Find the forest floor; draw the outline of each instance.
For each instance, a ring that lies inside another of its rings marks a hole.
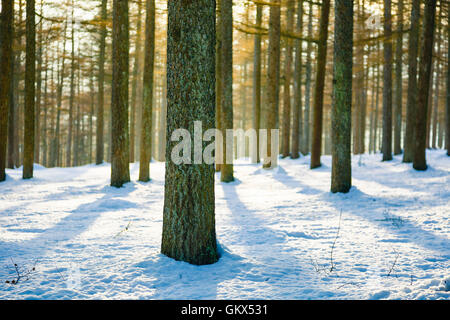
[[[7,181],[0,184],[0,298],[7,299],[450,299],[450,158],[442,151],[427,151],[430,168],[425,172],[416,172],[397,155],[392,162],[381,162],[381,155],[353,156],[353,188],[349,194],[333,194],[329,193],[331,158],[325,155],[322,168],[310,171],[308,156],[298,160],[282,159],[278,170],[266,171],[240,160],[235,166],[235,182],[222,185],[216,175],[216,228],[221,257],[215,265],[195,266],[172,260],[160,254],[164,180],[164,163],[151,162],[151,183],[137,182],[139,164],[131,164],[132,182],[120,189],[109,187],[110,165],[47,169],[36,166],[34,180],[21,180],[21,169],[7,170]]]

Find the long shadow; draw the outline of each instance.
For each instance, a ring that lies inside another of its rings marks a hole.
[[[384,240],[387,242],[413,242],[418,245],[433,251],[438,251],[442,254],[446,254],[450,259],[450,239],[435,234],[429,231],[423,229],[406,220],[400,216],[396,215],[389,211],[389,220],[402,221],[402,225],[397,227],[385,219],[380,219],[380,216],[373,213],[378,209],[384,211],[389,208],[389,203],[386,207],[386,202],[383,198],[370,196],[353,186],[351,190],[348,194],[338,194],[324,193],[322,199],[338,210],[342,210],[343,213],[349,213],[364,219],[385,229],[400,238]],[[445,253],[441,252],[440,246],[445,246],[449,247],[449,252]],[[375,208],[375,203],[377,204]]]
[[[75,209],[71,210],[68,215],[63,218],[51,228],[40,230],[40,234],[29,240],[14,243],[10,242],[6,242],[0,243],[0,260],[21,255],[31,256],[34,259],[38,259],[43,256],[49,251],[61,244],[72,239],[86,231],[97,219],[103,212],[110,211],[119,210],[136,207],[135,204],[122,199],[117,199],[117,197],[121,197],[135,190],[135,186],[129,182],[126,187],[119,190],[111,187],[104,187],[100,192],[105,194],[101,198],[89,203],[82,204]]]
[[[322,194],[323,192],[322,190],[309,186],[303,183],[299,180],[293,178],[289,175],[287,173],[285,169],[280,166],[278,166],[276,170],[278,172],[274,173],[273,178],[284,185],[289,188],[301,188],[303,189],[297,193],[299,193],[313,195],[318,194]]]

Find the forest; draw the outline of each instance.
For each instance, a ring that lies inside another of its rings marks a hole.
[[[0,298],[6,299],[450,299],[450,75],[448,66],[450,47],[449,0],[120,0],[1,0],[0,33]]]

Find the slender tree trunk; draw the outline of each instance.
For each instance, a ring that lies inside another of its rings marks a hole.
[[[406,118],[406,124],[404,140],[404,147],[403,162],[408,163],[413,161],[414,153],[414,143],[415,137],[414,133],[416,116],[417,90],[417,59],[418,51],[419,33],[420,25],[419,21],[420,17],[420,0],[412,0],[411,25],[409,34],[408,55],[408,88],[407,95]]]
[[[435,71],[436,75],[435,80],[435,87],[433,95],[433,107],[430,105],[430,112],[432,108],[433,108],[432,113],[433,114],[432,119],[433,123],[432,130],[433,136],[432,134],[431,146],[433,149],[437,149],[436,141],[437,143],[437,129],[438,119],[439,101],[440,85],[441,65],[439,57],[441,56],[441,31],[442,9],[442,5],[439,12],[438,20],[437,23],[438,23],[437,27],[438,29],[435,42],[437,47],[437,59],[435,59]]]
[[[395,97],[394,120],[394,155],[398,155],[402,153],[401,146],[402,117],[402,67],[403,45],[403,0],[398,0],[397,25],[398,34],[396,44],[396,52],[395,83]]]
[[[68,132],[67,144],[66,155],[66,166],[68,167],[72,166],[72,161],[73,129],[73,110],[74,106],[75,86],[74,80],[75,78],[75,41],[74,34],[75,28],[74,13],[72,9],[72,19],[71,42],[71,63],[70,86],[69,109]],[[73,0],[72,3],[73,6]]]
[[[0,181],[4,181],[6,178],[5,169],[7,145],[7,136],[8,132],[7,128],[8,124],[8,114],[10,107],[10,88],[13,80],[12,73],[12,69],[13,49],[12,51],[13,33],[14,5],[12,0],[2,0],[2,9],[0,23],[2,31],[0,37],[0,70],[1,68],[0,77]]]
[[[102,164],[104,157],[104,89],[105,67],[105,61],[106,39],[107,32],[106,28],[107,10],[107,0],[101,0],[101,14],[102,24],[100,30],[100,45],[99,62],[98,85],[98,100],[97,113],[96,126],[97,124],[96,133],[96,164]]]
[[[27,0],[26,5],[26,59],[25,84],[24,133],[24,146],[23,179],[28,179],[33,177],[34,150],[35,110],[35,85],[36,71],[35,62],[36,50],[35,37],[36,33],[35,28],[35,0]]]
[[[377,142],[379,123],[379,100],[380,92],[379,94],[380,88],[380,81],[381,75],[380,66],[379,64],[377,65],[376,94],[375,110],[374,129],[374,139],[373,143],[374,153],[375,153],[379,150]],[[377,47],[377,54],[379,57],[380,53],[380,46],[378,42]]]
[[[16,125],[15,121],[16,115],[16,104],[15,85],[17,76],[12,71],[15,67],[17,58],[17,54],[13,48],[14,40],[14,2],[11,9],[11,17],[8,17],[6,13],[5,23],[8,23],[9,19],[11,19],[11,22],[9,26],[10,30],[8,34],[8,26],[2,29],[5,35],[2,41],[11,41],[11,65],[9,70],[11,78],[9,88],[9,104],[8,127],[8,150],[7,167],[10,169],[14,169],[15,165],[15,152],[17,141],[15,133],[15,129]],[[3,73],[5,77],[9,69],[7,69]],[[7,3],[6,7],[7,8],[11,4]],[[9,36],[10,40],[7,40]],[[1,61],[5,61],[2,58]],[[6,8],[5,12],[7,12]]]
[[[171,159],[172,152],[178,142],[172,142],[170,138],[174,130],[184,128],[193,136],[194,121],[201,121],[204,130],[214,128],[215,120],[215,11],[215,2],[207,0],[187,1],[169,0],[168,7],[167,84],[168,82],[167,136],[164,211],[161,252],[169,257],[198,265],[211,264],[218,260],[215,228],[214,187],[214,164],[175,164]],[[189,33],[189,37],[181,36]]]
[[[291,141],[291,158],[296,159],[300,157],[300,141],[303,136],[303,128],[302,124],[303,120],[302,101],[302,41],[298,39],[295,42],[295,62],[294,79],[294,104],[292,120],[293,122]],[[298,1],[297,14],[297,19],[296,32],[301,35],[303,31],[303,1]]]
[[[280,55],[281,24],[280,19],[280,8],[281,4],[280,0],[272,0],[272,4],[270,7],[269,30],[268,64],[267,79],[267,96],[266,100],[267,110],[266,122],[267,136],[267,159],[264,159],[263,168],[271,168],[275,167],[271,160],[272,155],[271,152],[271,140],[272,142],[271,134],[271,130],[276,128],[277,124],[279,108],[279,101]]]
[[[42,80],[42,70],[43,40],[42,41],[43,34],[43,24],[41,20],[40,24],[38,36],[38,41],[37,64],[36,87],[36,98],[35,131],[34,162],[40,163],[40,132],[41,134],[40,126],[41,102]],[[41,6],[40,10],[42,16],[43,14],[43,0],[41,0]]]
[[[321,166],[320,159],[321,154],[322,138],[323,114],[323,104],[324,86],[326,66],[327,40],[328,36],[328,26],[330,7],[330,0],[325,0],[322,2],[319,35],[317,65],[315,87],[314,100],[313,129],[311,151],[311,159],[310,168],[313,169]]]
[[[427,170],[426,157],[426,125],[428,102],[428,96],[430,87],[429,83],[431,75],[431,70],[433,47],[433,36],[435,24],[436,4],[436,0],[425,0],[423,40],[420,53],[418,92],[417,108],[415,134],[415,148],[414,153],[413,168],[417,170]]]
[[[226,133],[226,130],[233,129],[233,92],[232,87],[233,83],[232,74],[233,76],[232,70],[233,66],[232,61],[232,39],[233,41],[232,33],[233,31],[232,0],[221,0],[221,23],[220,27],[221,41],[221,61],[222,65],[221,82],[222,87],[221,98],[221,109],[222,113],[221,120],[222,130]],[[234,181],[233,170],[233,164],[227,160],[232,160],[233,146],[233,141],[227,141],[225,133],[223,141],[224,160],[224,164],[221,165],[221,182],[229,182]]]
[[[143,83],[143,93],[142,116],[141,128],[140,147],[140,157],[139,180],[140,181],[146,182],[150,180],[150,165],[152,150],[152,121],[153,99],[153,82],[155,41],[155,0],[146,0],[146,18],[145,41],[145,53]]]
[[[44,96],[43,100],[44,104],[44,116],[42,128],[41,132],[42,140],[42,162],[45,167],[49,166],[48,165],[48,135],[47,131],[48,126],[47,121],[48,123],[48,111],[49,107],[48,98],[48,56],[46,53],[45,58],[45,64],[44,87]]]
[[[450,69],[448,65],[447,68],[447,79],[446,100],[446,115],[445,136],[445,147],[447,150],[447,156],[450,156]],[[450,22],[448,17],[447,24],[447,38],[448,42],[447,51],[447,57],[450,57],[450,26],[449,22]],[[450,4],[447,5],[448,13],[450,10]]]
[[[305,95],[305,105],[304,124],[303,126],[304,130],[303,137],[303,141],[301,145],[302,154],[307,155],[310,151],[310,120],[311,100],[310,95],[311,97],[312,67],[312,57],[311,59],[312,51],[312,46],[311,42],[308,42],[307,47],[306,72],[306,76]],[[313,32],[312,26],[313,12],[313,3],[312,0],[309,4],[308,30],[308,38],[312,38]]]
[[[384,36],[386,39],[383,46],[384,57],[383,80],[383,138],[382,145],[383,161],[387,161],[392,160],[392,44],[391,40],[392,32],[391,9],[391,0],[384,0]]]
[[[352,37],[353,33],[353,0],[336,0],[335,5],[335,26],[333,82],[333,100],[331,117],[332,125],[332,171],[331,192],[348,192],[351,187],[351,116],[352,94],[352,71],[353,41]]]
[[[290,89],[292,76],[292,39],[286,39],[287,45],[286,44],[284,68],[285,66],[284,75],[284,96],[283,115],[282,138],[282,157],[289,157],[290,148],[290,144],[291,116],[291,93]],[[294,16],[295,4],[294,0],[288,0],[287,7],[287,16],[286,27],[288,32],[292,32],[294,24]]]
[[[120,187],[125,183],[130,182],[129,161],[129,143],[128,120],[128,92],[129,70],[129,28],[128,1],[124,0],[113,0],[113,51],[112,55],[113,67],[112,88],[111,111],[112,130],[111,135],[111,186]]]
[[[253,127],[256,132],[257,137],[256,146],[256,162],[260,164],[259,144],[260,138],[259,134],[259,130],[261,127],[261,35],[256,33],[254,40],[254,65],[253,88]],[[256,26],[261,28],[262,20],[262,6],[257,4],[256,11]]]

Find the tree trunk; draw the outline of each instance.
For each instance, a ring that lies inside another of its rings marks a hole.
[[[427,170],[426,157],[426,134],[428,103],[428,96],[430,87],[429,83],[431,75],[431,70],[433,47],[433,36],[435,23],[436,5],[436,0],[425,0],[423,40],[420,53],[418,91],[416,122],[415,133],[415,148],[414,153],[413,168],[417,170]]]
[[[223,147],[224,160],[221,166],[221,182],[229,182],[234,181],[233,168],[232,160],[233,146],[233,141],[227,141],[226,136],[226,131],[229,129],[233,129],[233,95],[232,84],[233,86],[232,71],[233,66],[232,63],[232,34],[233,30],[232,9],[232,0],[221,0],[221,16],[220,20],[221,50],[221,61],[222,65],[221,70],[221,83],[222,87],[221,96],[221,109],[222,113],[221,118],[221,126],[224,134]]]
[[[411,25],[409,34],[408,55],[408,88],[407,95],[406,118],[406,126],[404,138],[404,147],[403,162],[408,163],[413,161],[414,153],[414,143],[415,137],[414,133],[416,116],[417,90],[417,59],[418,51],[419,33],[420,25],[419,21],[420,17],[420,0],[412,0]]]
[[[174,130],[181,128],[186,129],[193,136],[194,121],[202,121],[203,131],[214,128],[215,118],[215,2],[207,0],[187,1],[168,0],[168,15],[167,76],[168,90],[166,162],[163,229],[161,252],[169,257],[198,265],[211,264],[218,260],[215,228],[214,187],[214,164],[175,164],[171,159],[173,149],[177,142],[172,142],[170,138]],[[185,34],[192,35],[186,38]],[[202,77],[196,76],[202,73]]]
[[[352,94],[352,83],[353,27],[353,0],[336,0],[335,5],[335,26],[334,57],[333,98],[331,118],[332,124],[332,171],[331,192],[341,192],[345,193],[349,191],[351,187],[351,116]]]
[[[313,169],[321,166],[320,160],[322,143],[323,110],[323,102],[326,61],[329,16],[330,8],[330,0],[325,0],[322,2],[319,35],[317,65],[315,87],[314,100],[313,129],[311,151],[311,159],[310,168]]]
[[[153,82],[154,62],[155,40],[155,0],[146,0],[146,18],[145,41],[145,51],[143,89],[142,119],[141,126],[140,151],[139,181],[146,182],[150,180],[150,165],[152,150],[152,121],[153,99]]]
[[[383,161],[388,161],[392,160],[392,44],[391,40],[392,32],[391,9],[391,0],[384,0],[384,33],[385,41],[383,47],[384,58],[383,79],[383,136],[382,145]]]
[[[301,150],[302,154],[307,155],[310,151],[310,120],[311,100],[310,95],[311,97],[312,67],[312,57],[311,59],[312,51],[312,46],[311,42],[308,42],[307,47],[306,71],[305,88],[305,111],[303,125],[304,130],[303,137],[301,144]],[[313,14],[313,3],[312,0],[309,4],[308,27],[308,38],[312,38],[313,32],[312,24]]]
[[[270,7],[269,30],[268,64],[267,79],[267,96],[266,100],[267,108],[266,122],[267,136],[267,159],[264,159],[263,168],[272,168],[276,165],[271,162],[271,140],[272,142],[271,134],[271,130],[276,128],[277,124],[279,108],[279,89],[280,67],[280,42],[281,36],[280,7],[281,5],[280,0],[273,0]]]
[[[259,134],[259,130],[261,127],[261,35],[256,33],[254,41],[254,65],[253,88],[253,127],[256,132],[257,137],[256,146],[256,162],[260,164],[259,144],[260,138]],[[256,21],[256,26],[261,28],[262,20],[262,6],[257,4]]]
[[[0,70],[1,68],[0,77],[0,181],[4,181],[6,179],[5,168],[6,160],[8,124],[8,114],[10,107],[10,88],[13,80],[12,73],[12,63],[13,53],[12,49],[13,35],[13,27],[14,5],[12,0],[2,0],[2,9],[0,23],[2,32],[0,42]]]
[[[292,120],[293,122],[292,126],[291,147],[291,158],[296,159],[300,157],[300,141],[303,136],[303,128],[302,121],[303,123],[302,100],[302,41],[298,39],[295,42],[295,59],[294,82],[294,104]],[[297,14],[297,19],[296,32],[301,35],[303,31],[303,1],[298,1]]]
[[[124,0],[113,0],[113,50],[112,55],[113,67],[112,88],[111,111],[112,130],[111,135],[111,186],[120,187],[125,183],[130,182],[129,161],[129,143],[128,120],[128,92],[129,70],[129,30],[128,1]]]
[[[283,115],[282,138],[282,157],[289,157],[290,148],[290,144],[291,114],[291,93],[290,89],[292,76],[292,40],[288,38],[286,41],[287,43],[285,53],[284,68],[285,66],[284,75],[284,96]],[[286,27],[288,32],[293,32],[294,18],[295,4],[294,0],[288,0],[287,7],[287,16]]]
[[[25,82],[24,129],[24,149],[23,172],[23,179],[28,179],[33,177],[34,150],[35,110],[35,80],[36,76],[35,57],[36,53],[35,46],[36,31],[35,33],[35,0],[27,0],[26,5],[26,59]]]
[[[447,65],[447,79],[446,100],[446,115],[445,136],[445,142],[446,146],[445,147],[447,150],[447,156],[450,156],[450,69]],[[447,23],[447,36],[448,40],[447,53],[447,57],[450,57],[450,28],[449,19],[448,18]],[[450,9],[450,3],[447,8]]]
[[[101,16],[102,22],[100,30],[100,45],[99,62],[98,85],[98,96],[97,117],[96,122],[97,126],[96,131],[96,164],[102,164],[104,157],[104,94],[105,60],[106,38],[107,32],[106,28],[107,10],[107,0],[102,0],[101,5]]]
[[[394,120],[394,155],[398,155],[402,153],[401,146],[402,117],[402,67],[403,45],[403,0],[398,0],[398,7],[397,18],[398,20],[397,25],[398,35],[396,43],[396,52],[395,83],[395,97]]]
[[[70,86],[69,109],[68,132],[67,144],[66,155],[66,166],[68,167],[72,166],[72,161],[73,129],[73,110],[74,106],[75,86],[74,80],[75,78],[75,40],[74,35],[75,27],[75,23],[73,15],[74,13],[72,9],[72,19],[71,42],[71,65]],[[73,0],[72,3],[73,5]]]

